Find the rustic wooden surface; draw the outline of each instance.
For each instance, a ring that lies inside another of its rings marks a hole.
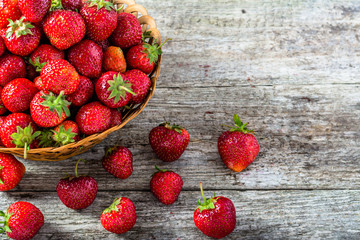
[[[156,94],[143,113],[120,131],[111,135],[107,140],[80,157],[88,160],[88,165],[81,166],[80,172],[87,173],[96,178],[99,184],[99,194],[93,205],[82,211],[73,211],[66,208],[57,197],[55,189],[58,180],[67,172],[72,172],[76,158],[57,163],[23,161],[27,169],[27,173],[19,186],[11,192],[0,193],[0,206],[3,210],[14,201],[21,200],[32,202],[44,212],[46,223],[35,239],[206,239],[194,225],[192,218],[196,202],[200,196],[198,184],[202,180],[209,196],[214,191],[233,200],[237,210],[237,229],[226,239],[358,239],[360,232],[360,140],[360,68],[360,2],[356,0],[262,0],[217,0],[182,1],[138,0],[156,20],[163,36],[174,38],[165,48],[164,60]],[[256,161],[241,173],[230,172],[223,164],[217,153],[217,139],[223,130],[222,123],[230,124],[233,113],[237,113],[256,130],[261,149]],[[163,120],[174,121],[186,127],[190,133],[192,140],[185,154],[175,163],[165,164],[156,158],[148,144],[148,132]],[[138,220],[134,228],[126,234],[118,236],[107,232],[101,226],[99,219],[101,211],[118,196],[126,196],[133,200],[137,208]],[[174,170],[183,177],[184,187],[178,201],[172,206],[163,206],[154,198],[149,190],[149,184],[154,164]],[[134,155],[134,173],[128,180],[117,180],[100,167],[105,147],[118,144],[129,147]]]

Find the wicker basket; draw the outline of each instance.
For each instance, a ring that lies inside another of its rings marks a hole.
[[[61,161],[83,153],[100,143],[110,134],[120,129],[142,112],[142,111],[146,106],[153,95],[156,87],[156,83],[160,73],[160,65],[162,56],[159,56],[159,59],[153,72],[150,76],[152,83],[149,94],[148,95],[144,102],[139,105],[131,105],[129,110],[124,112],[122,124],[107,130],[107,131],[89,136],[77,142],[57,148],[44,148],[32,149],[27,152],[27,159],[37,161]],[[143,6],[139,5],[133,0],[114,0],[114,2],[118,7],[125,6],[121,11],[133,14],[137,17],[143,28],[143,31],[151,31],[152,42],[155,38],[160,45],[161,42],[161,36],[156,27],[156,24],[153,18],[149,16],[146,10]],[[0,148],[0,152],[12,154],[22,158],[24,153],[24,148]]]

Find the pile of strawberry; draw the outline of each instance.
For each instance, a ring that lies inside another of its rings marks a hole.
[[[136,17],[128,13],[119,13],[115,5],[108,0],[3,0],[0,18],[0,129],[1,145],[10,148],[24,148],[24,158],[27,150],[31,148],[59,147],[79,140],[89,135],[102,132],[122,123],[122,111],[132,104],[141,104],[149,93],[151,81],[148,75],[152,73],[160,55],[162,54],[161,47],[154,41],[150,44],[149,34],[143,34],[141,26]]]

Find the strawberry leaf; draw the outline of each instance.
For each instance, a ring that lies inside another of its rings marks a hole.
[[[103,214],[107,213],[111,213],[113,211],[117,212],[120,210],[116,207],[121,203],[121,198],[116,198],[118,199],[115,199],[113,203],[107,208],[102,212]]]
[[[50,94],[46,94],[40,98],[44,99],[44,101],[40,103],[43,106],[48,107],[51,112],[57,111],[56,112],[57,114],[60,119],[63,113],[63,111],[68,118],[70,115],[70,111],[68,107],[69,106],[72,104],[64,98],[66,97],[62,91],[57,97],[54,93],[50,92],[48,93]]]
[[[230,128],[230,132],[241,132],[245,134],[250,133],[254,133],[254,131],[247,128],[247,125],[250,123],[243,123],[240,118],[236,113],[233,118],[234,118],[234,120],[235,126],[233,127],[225,125],[223,125]]]
[[[133,91],[131,87],[132,85],[130,82],[126,81],[124,81],[120,73],[117,76],[116,74],[113,76],[113,80],[109,80],[108,83],[110,86],[107,91],[111,91],[111,95],[107,98],[110,99],[114,98],[114,103],[117,104],[120,100],[121,99],[125,99],[127,93],[131,93],[132,95],[136,95]]]
[[[52,130],[53,134],[53,138],[55,141],[57,146],[62,146],[75,142],[75,139],[74,139],[77,135],[77,133],[72,132],[72,129],[70,128],[66,130],[65,131],[65,127],[62,125],[61,125],[58,131],[56,131]]]
[[[21,36],[26,35],[33,35],[32,31],[30,30],[35,27],[29,22],[24,22],[25,18],[24,16],[17,20],[15,22],[9,19],[7,20],[9,21],[8,28],[6,32],[6,38],[10,38],[14,33],[17,39],[18,38]]]
[[[173,130],[180,134],[182,134],[182,132],[184,129],[182,126],[174,124],[172,125],[168,122],[166,122],[162,124],[159,126],[163,126],[168,129]]]

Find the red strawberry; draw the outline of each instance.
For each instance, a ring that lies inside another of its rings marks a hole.
[[[14,80],[13,80],[4,87],[1,96],[2,101],[6,108],[12,112],[16,113],[17,112],[23,112],[30,108],[30,103],[33,98],[38,91],[34,83],[24,78],[19,78]]]
[[[21,56],[26,56],[33,52],[40,42],[41,34],[40,29],[36,25],[32,25],[29,21],[24,21],[24,17],[23,17],[13,22],[11,19],[7,29],[3,29],[2,32],[6,31],[6,35],[4,39],[5,44],[8,50],[12,53]]]
[[[97,43],[102,49],[104,53],[106,50],[110,45],[110,43],[108,39],[107,39],[103,41],[96,41],[96,45]]]
[[[78,87],[75,92],[71,94],[66,96],[66,99],[74,105],[79,107],[84,105],[92,98],[94,91],[94,86],[91,80],[83,76],[80,76],[80,83]]]
[[[0,191],[8,191],[16,187],[19,183],[23,177],[25,173],[25,166],[12,155],[10,154],[0,153]]]
[[[117,109],[111,109],[111,124],[110,128],[120,125],[121,125],[122,121],[122,116],[121,112]]]
[[[203,232],[207,236],[219,239],[224,237],[232,233],[235,228],[236,224],[236,213],[234,205],[230,199],[220,196],[206,199],[203,192],[202,183],[200,183],[201,193],[204,200],[202,204],[200,199],[198,202],[198,207],[194,213],[194,222],[197,228]]]
[[[0,58],[0,86],[4,86],[9,82],[14,79],[19,78],[24,78],[26,75],[26,66],[24,61],[21,57],[9,54],[10,55],[5,55]]]
[[[79,162],[84,160],[81,159],[77,161],[75,169],[75,176],[70,176],[60,180],[57,185],[56,190],[59,198],[63,203],[66,207],[77,210],[84,209],[88,207],[92,204],[96,197],[98,189],[98,185],[95,179],[91,177],[87,176],[79,176],[77,170]]]
[[[140,24],[136,17],[132,14],[123,12],[123,13],[118,14],[117,25],[117,26],[110,38],[113,43],[117,46],[121,48],[127,48],[131,47],[140,43],[142,38],[142,29]]]
[[[90,78],[96,78],[100,76],[103,56],[103,52],[100,46],[94,42],[90,40],[84,40],[77,44],[70,49],[68,53],[68,58],[69,62],[73,65],[80,74]]]
[[[225,165],[230,169],[236,172],[239,172],[243,170],[250,164],[254,161],[256,157],[259,152],[259,145],[254,135],[252,133],[255,131],[247,129],[248,123],[243,124],[240,119],[238,115],[235,114],[234,117],[235,127],[231,127],[230,131],[225,132],[219,137],[218,142],[218,150],[221,157]]]
[[[112,203],[110,207],[104,210],[101,215],[101,223],[104,228],[108,231],[113,233],[120,234],[128,232],[135,224],[137,218],[134,204],[130,199],[124,197],[118,198]]]
[[[26,77],[24,78],[28,79],[32,81],[37,77],[39,76],[39,74],[36,70],[36,68],[26,61],[25,60],[26,66]]]
[[[114,176],[120,179],[126,179],[130,177],[133,171],[133,159],[132,154],[130,150],[124,147],[120,146],[116,147],[110,148],[107,151],[105,156],[102,161],[102,164],[105,170]]]
[[[110,108],[119,108],[124,106],[131,100],[132,94],[136,94],[132,90],[131,83],[123,78],[123,74],[112,71],[105,73],[100,77],[96,83],[95,88],[96,93],[100,101]]]
[[[127,64],[122,50],[118,47],[117,47],[112,46],[107,48],[104,54],[103,64],[103,68],[107,71],[114,71],[124,73],[126,70]]]
[[[54,127],[58,125],[63,122],[66,118],[70,116],[70,112],[69,107],[70,103],[65,100],[65,96],[61,93],[59,96],[55,95],[51,92],[45,91],[41,91],[36,94],[31,102],[30,107],[31,116],[35,122],[38,126],[47,128],[48,127]]]
[[[56,60],[51,60],[42,68],[41,72],[41,76],[42,82],[46,90],[48,90],[57,94],[61,94],[59,93],[64,90],[64,94],[67,95],[75,92],[80,82],[80,77],[75,68],[67,61],[62,59]]]
[[[38,90],[40,91],[45,90],[45,89],[42,82],[40,75],[38,78],[37,76],[34,80],[34,83]]]
[[[109,129],[111,122],[111,113],[110,108],[107,107],[98,102],[93,102],[88,104],[81,107],[76,116],[76,123],[78,124],[80,131],[81,132],[87,135],[91,135],[97,133],[102,132],[108,129]]]
[[[74,142],[79,140],[80,138],[80,132],[78,126],[75,122],[68,120],[62,123],[56,127],[53,131],[53,139],[57,144],[59,146],[63,146]]]
[[[33,238],[38,232],[44,224],[44,217],[41,211],[37,207],[30,203],[21,201],[12,204],[7,210],[6,215],[4,212],[0,212],[0,216],[3,216],[5,219],[3,228],[0,228],[0,232],[6,232],[7,236],[12,239],[17,240],[28,240]]]
[[[61,3],[64,9],[69,10],[76,11],[81,9],[84,3],[83,2],[87,0],[61,0]]]
[[[29,62],[35,67],[38,72],[42,72],[41,71],[45,64],[51,60],[65,59],[65,55],[64,52],[50,45],[46,44],[41,44],[43,45],[38,46],[30,56],[30,58]]]
[[[18,2],[20,10],[28,21],[35,23],[39,23],[45,16],[49,10],[51,5],[51,0],[19,0]]]
[[[151,191],[157,199],[161,202],[166,205],[170,205],[174,203],[177,199],[182,189],[183,183],[181,176],[176,173],[172,171],[166,170],[162,170],[155,166],[155,167],[158,171],[154,173],[150,182],[150,185]]]
[[[2,37],[0,37],[0,56],[1,56],[5,53],[6,49],[6,47],[4,41]]]
[[[0,129],[2,124],[6,118],[6,116],[0,116]],[[0,137],[0,147],[5,147],[1,140],[1,134]]]
[[[84,18],[86,25],[87,30],[86,33],[89,38],[95,41],[103,41],[108,38],[109,38],[117,26],[117,13],[114,5],[111,1],[105,0],[90,0],[81,8],[80,13],[83,18]]]
[[[2,100],[1,99],[2,88],[3,89],[0,85],[0,115],[2,115],[6,113],[7,111],[7,109],[6,109],[4,104]]]
[[[22,14],[19,8],[18,4],[18,0],[0,0],[0,29],[1,29],[7,26],[9,22],[8,19],[10,19],[14,21],[18,19],[22,16]]]
[[[84,21],[80,14],[72,11],[62,10],[56,10],[49,13],[46,17],[43,22],[43,28],[46,35],[49,39],[52,45],[61,50],[67,49],[79,42],[84,38],[86,30],[85,22]]]
[[[180,126],[176,125],[171,125],[170,123],[166,122],[155,128],[150,131],[149,138],[150,144],[152,148],[160,160],[167,162],[171,162],[176,160],[180,158],[180,157],[188,146],[190,140],[190,136],[186,129]]]
[[[151,86],[151,81],[149,77],[144,73],[139,70],[135,69],[129,71],[124,73],[123,75],[127,81],[131,82],[131,87],[132,89],[135,94],[136,95],[132,96],[131,102],[138,104],[142,103],[148,94],[149,91]]]

